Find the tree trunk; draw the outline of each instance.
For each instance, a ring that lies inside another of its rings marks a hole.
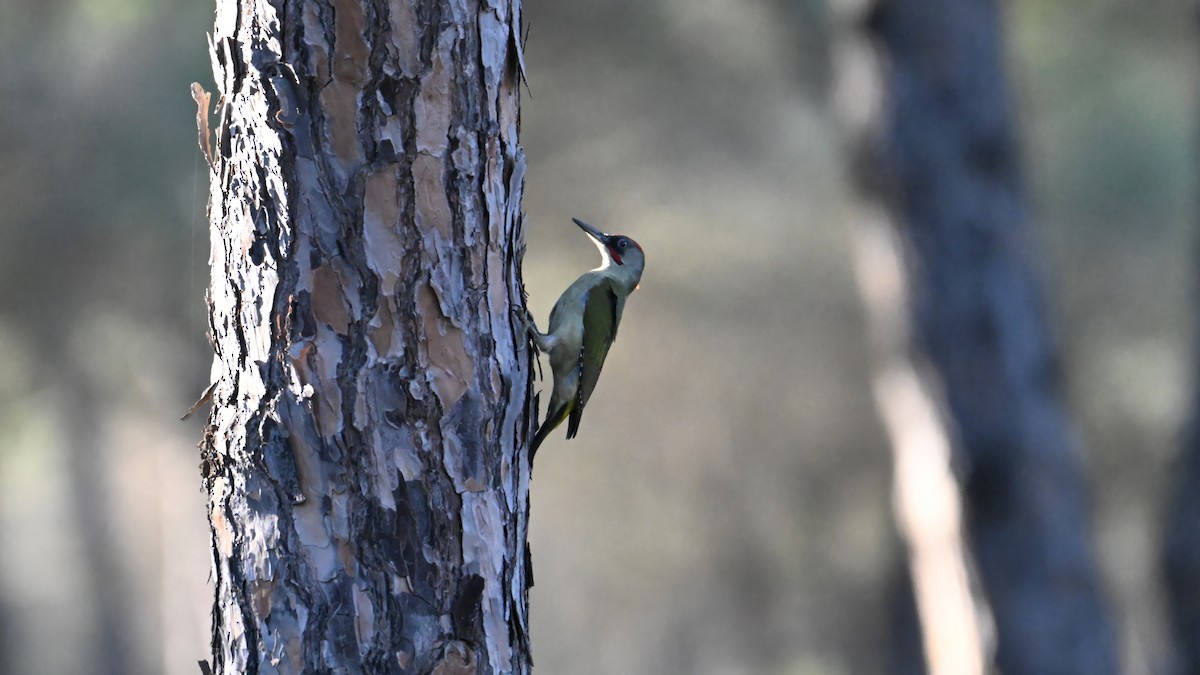
[[[1028,224],[1002,66],[999,21],[995,4],[986,0],[874,0],[856,17],[877,53],[844,53],[841,81],[847,119],[856,126],[855,177],[871,204],[859,261],[886,366],[877,389],[897,454],[898,505],[914,561],[914,584],[925,630],[936,607],[922,602],[921,556],[956,531],[959,502],[970,552],[995,623],[995,662],[1003,673],[1028,675],[1074,673],[1093,675],[1117,672],[1113,630],[1107,615],[1091,550],[1086,492],[1077,461],[1078,444],[1061,396],[1058,365],[1030,255]],[[870,247],[881,242],[899,256],[899,264],[874,265]],[[932,577],[938,591],[965,583],[961,571]],[[930,535],[928,548],[915,538]]]
[[[887,587],[888,619],[883,672],[889,675],[926,675],[929,671],[923,648],[919,613],[912,581],[912,573],[906,563],[892,564],[886,583]]]
[[[1200,595],[1197,591],[1200,586],[1200,367],[1194,371],[1192,411],[1172,476],[1174,482],[1166,508],[1166,519],[1161,552],[1161,563],[1166,591],[1166,602],[1171,630],[1174,638],[1174,674],[1200,675]],[[1195,362],[1200,365],[1200,331],[1195,340]]]
[[[1200,675],[1200,594],[1196,593],[1200,585],[1200,368],[1194,374],[1192,411],[1173,474],[1174,483],[1166,509],[1166,521],[1161,554],[1161,562],[1166,590],[1166,601],[1171,629],[1174,639],[1174,674]],[[1196,362],[1200,364],[1200,332],[1196,340]]]
[[[88,672],[97,675],[136,675],[147,671],[140,658],[151,653],[153,649],[138,645],[134,619],[134,607],[121,558],[122,548],[117,537],[114,514],[108,492],[112,484],[106,469],[114,459],[103,443],[106,416],[102,406],[101,387],[97,386],[94,375],[71,349],[62,348],[54,351],[58,356],[61,428],[68,446],[67,477],[69,484],[68,499],[77,523],[79,546],[86,562],[82,569],[94,604],[86,622],[93,630],[86,648]],[[86,601],[80,609],[86,611]]]
[[[461,1],[301,0],[218,0],[211,54],[219,91],[209,208],[212,237],[210,319],[215,351],[213,405],[203,444],[202,472],[209,496],[214,578],[213,667],[218,673],[522,673],[530,671],[525,550],[529,473],[526,455],[532,354],[510,310],[523,304],[521,279],[523,154],[519,144],[520,0]]]
[[[1176,466],[1172,496],[1167,506],[1166,530],[1163,541],[1162,562],[1166,590],[1166,601],[1174,640],[1175,654],[1173,673],[1200,675],[1200,595],[1197,591],[1200,586],[1200,387],[1194,392],[1193,413]]]

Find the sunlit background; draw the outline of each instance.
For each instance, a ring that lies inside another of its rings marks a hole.
[[[852,276],[840,129],[830,108],[831,12],[820,0],[527,0],[529,92],[524,96],[522,137],[528,154],[526,286],[540,321],[566,284],[597,261],[596,251],[569,221],[573,215],[639,240],[649,263],[576,439],[544,446],[532,488],[533,640],[538,672],[589,675],[620,673],[841,674],[878,672],[885,664],[892,588],[902,556],[890,517],[888,452],[870,400],[862,310]],[[177,421],[206,386],[210,359],[203,296],[207,282],[206,173],[198,152],[190,81],[213,89],[204,43],[213,15],[209,3],[177,0],[0,0],[0,671],[10,673],[193,673],[208,654],[208,533],[197,467],[200,420]],[[1197,155],[1194,140],[1199,62],[1192,2],[1014,0],[1005,4],[1009,68],[1045,274],[1091,484],[1100,558],[1128,673],[1156,672],[1168,649],[1155,556],[1170,461],[1189,407]]]

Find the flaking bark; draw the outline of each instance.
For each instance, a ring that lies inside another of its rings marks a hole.
[[[201,124],[202,145],[211,145],[210,221],[212,236],[210,319],[215,352],[213,406],[204,438],[202,472],[210,500],[214,582],[213,665],[216,673],[524,673],[530,670],[525,549],[529,474],[526,454],[531,354],[509,308],[521,306],[523,154],[519,144],[520,1],[218,0],[210,51],[219,92],[212,140]]]

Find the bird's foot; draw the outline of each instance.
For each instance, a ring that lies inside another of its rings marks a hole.
[[[538,329],[534,320],[527,308],[514,308],[512,312],[514,319],[523,327],[526,334],[530,339],[536,350],[543,351],[542,346],[542,335]]]

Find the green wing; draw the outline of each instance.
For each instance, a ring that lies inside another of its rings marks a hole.
[[[575,438],[583,411],[597,383],[605,359],[616,334],[618,321],[618,298],[616,290],[611,280],[604,279],[591,289],[586,296],[583,318],[583,337],[580,358],[580,375],[576,403],[569,414],[567,438]]]

